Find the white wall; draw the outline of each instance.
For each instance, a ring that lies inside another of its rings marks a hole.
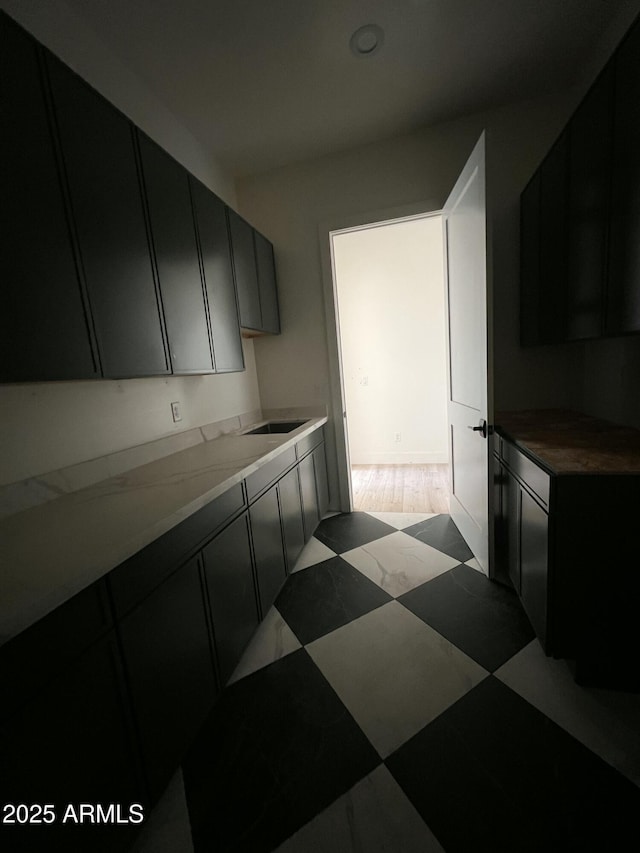
[[[245,342],[245,372],[215,376],[154,378],[144,379],[0,386],[0,484],[10,483],[90,459],[183,430],[261,408],[252,342]],[[97,34],[87,27],[61,0],[2,0],[2,8],[75,70],[229,204],[236,206],[233,179],[136,76],[102,45]],[[171,418],[169,402],[177,400],[182,404],[183,420],[175,426]]]
[[[352,464],[385,464],[440,463],[447,461],[446,381],[442,217],[434,216],[334,234],[333,245],[350,456]]]
[[[412,207],[414,212],[440,209],[483,128],[487,130],[488,193],[493,240],[496,408],[515,408],[530,401],[532,405],[563,405],[579,392],[581,361],[570,352],[522,351],[518,342],[519,194],[564,124],[575,102],[575,92],[526,102],[304,163],[296,164],[237,182],[239,210],[275,242],[283,335],[255,341],[262,404],[268,407],[288,406],[293,401],[301,405],[330,405],[327,333],[319,236],[321,224],[332,223],[334,228],[370,212]],[[330,462],[332,501],[335,507],[338,493],[335,457]],[[328,232],[320,235],[320,240],[328,241]]]

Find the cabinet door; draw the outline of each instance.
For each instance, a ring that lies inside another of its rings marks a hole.
[[[178,766],[195,733],[213,704],[216,692],[214,668],[198,559],[194,558],[175,573],[121,622],[119,628],[147,781],[153,800],[161,793]]]
[[[303,509],[303,514],[305,538],[305,542],[309,540],[319,523],[319,512],[313,456],[312,453],[302,459],[298,466]]]
[[[274,601],[286,578],[286,568],[277,487],[274,486],[262,495],[250,508],[249,512],[255,561],[256,577],[261,614],[264,617]]]
[[[292,570],[298,557],[304,546],[305,540],[298,468],[291,469],[278,483],[287,567],[288,571]]]
[[[98,362],[93,353],[86,301],[80,285],[42,82],[38,46],[4,14],[0,14],[0,158],[3,164],[3,177],[0,227],[2,235],[2,297],[0,305],[0,381],[24,381],[93,378],[99,374]]]
[[[540,343],[553,343],[563,341],[566,337],[567,247],[567,204],[568,200],[567,183],[567,135],[565,131],[557,141],[545,159],[540,170],[540,222],[539,226],[540,240],[539,297]]]
[[[207,545],[203,552],[205,573],[215,638],[215,646],[221,685],[226,684],[259,622],[252,563],[247,512],[237,519]]]
[[[521,589],[521,564],[520,547],[522,490],[517,480],[505,469],[503,496],[503,506],[506,518],[507,568],[508,576],[516,592],[520,595]]]
[[[536,633],[546,652],[550,651],[550,645],[547,626],[548,622],[548,515],[525,490],[521,490],[520,505],[520,594],[523,606]]]
[[[37,695],[23,706],[14,717],[4,720],[0,726],[0,795],[3,803],[54,803],[57,823],[43,828],[18,826],[13,834],[8,826],[2,826],[3,849],[14,851],[101,851],[120,849],[131,836],[125,825],[85,828],[61,822],[68,804],[121,804],[123,817],[128,817],[130,804],[145,802],[134,757],[131,726],[126,704],[118,647],[113,634],[109,634],[86,652]]]
[[[224,203],[194,178],[190,178],[191,187],[198,230],[209,313],[216,372],[244,371],[244,364],[235,286],[233,275],[227,217]]]
[[[212,372],[213,366],[202,283],[188,176],[187,171],[144,135],[139,133],[140,148],[156,263],[167,331],[173,373],[195,373]]]
[[[540,171],[538,170],[522,193],[521,200],[520,281],[520,336],[522,346],[534,345],[540,343]]]
[[[597,337],[602,334],[603,306],[605,283],[607,229],[608,225],[611,158],[613,92],[613,68],[610,64],[598,79],[570,121],[568,242],[567,311],[567,339],[572,340]]]
[[[615,59],[615,91],[610,226],[608,264],[608,278],[605,328],[608,334],[640,331],[640,253],[637,248],[640,243],[640,159],[637,154],[640,149],[640,24],[636,23],[619,49]]]
[[[318,510],[319,522],[328,511],[329,503],[329,498],[328,481],[326,461],[325,444],[323,443],[313,450],[314,468],[318,505]]]
[[[66,67],[49,55],[47,61],[84,275],[90,298],[104,375],[108,377],[128,377],[169,373],[164,341],[160,309],[154,278],[135,154],[133,130],[128,120]]]
[[[280,334],[280,322],[277,292],[274,254],[272,244],[261,234],[254,232],[256,258],[261,312],[261,327],[263,331],[276,334]]]
[[[240,324],[243,328],[258,330],[262,328],[260,298],[258,284],[255,248],[252,227],[235,212],[228,208],[233,261],[239,308]]]

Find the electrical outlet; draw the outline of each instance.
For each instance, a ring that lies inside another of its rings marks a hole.
[[[394,435],[394,439],[395,443],[400,443],[401,441],[401,434],[400,432],[396,432]]]
[[[180,407],[180,403],[178,401],[174,402],[171,402],[171,410],[172,414],[173,422],[176,423],[182,420],[182,416]]]

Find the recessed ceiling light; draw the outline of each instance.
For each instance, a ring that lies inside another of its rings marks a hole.
[[[368,57],[377,53],[380,49],[384,40],[384,32],[380,27],[374,24],[369,24],[358,28],[352,35],[350,39],[350,48],[353,54],[357,57]]]

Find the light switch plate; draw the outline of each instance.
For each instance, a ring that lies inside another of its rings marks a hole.
[[[171,407],[172,416],[174,423],[176,423],[182,420],[182,416],[180,407],[180,403],[178,401],[170,403]]]

